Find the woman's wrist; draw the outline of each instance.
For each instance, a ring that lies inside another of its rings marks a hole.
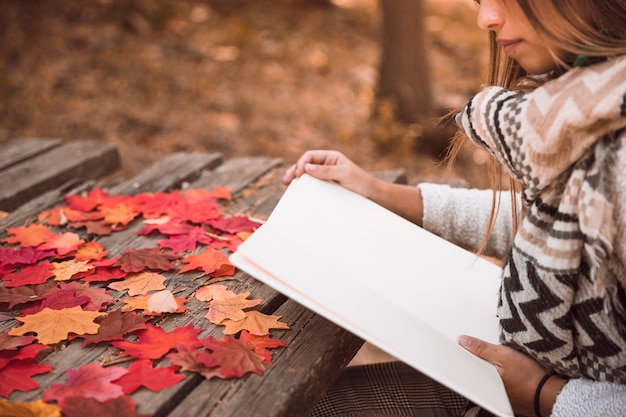
[[[542,388],[540,393],[539,400],[539,408],[541,412],[541,417],[546,417],[550,416],[558,395],[561,390],[568,380],[560,377],[556,375],[552,375],[545,383]]]

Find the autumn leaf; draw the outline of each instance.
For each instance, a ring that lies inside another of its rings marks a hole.
[[[128,394],[132,393],[142,386],[147,388],[154,392],[158,392],[165,388],[175,385],[183,379],[184,375],[176,373],[180,366],[174,365],[158,368],[154,368],[151,360],[145,359],[140,359],[131,364],[128,368],[129,372],[113,382],[122,387],[124,393]]]
[[[220,369],[220,375],[225,378],[239,378],[249,372],[253,372],[259,375],[263,375],[264,369],[263,362],[266,358],[254,352],[254,347],[245,342],[230,336],[218,340],[211,338],[203,340],[203,346],[211,352],[211,357],[215,359]]]
[[[268,335],[264,335],[260,336],[251,334],[247,331],[243,330],[239,337],[240,340],[247,343],[253,347],[255,352],[256,353],[265,358],[264,364],[271,365],[272,353],[269,349],[274,348],[283,347],[287,347],[287,344],[283,341],[279,339],[273,339]]]
[[[231,192],[230,188],[226,187],[220,187],[218,186],[209,191],[202,189],[189,189],[185,190],[184,195],[188,202],[193,203],[200,201],[217,199],[230,200],[231,198]]]
[[[35,314],[22,317],[16,317],[17,320],[25,323],[22,327],[9,330],[9,335],[23,335],[30,332],[36,333],[38,341],[44,344],[54,344],[62,340],[66,339],[69,333],[74,333],[79,335],[86,334],[93,334],[97,332],[99,325],[92,320],[101,315],[101,313],[84,311],[78,306],[59,310],[54,310],[47,308]]]
[[[105,246],[98,242],[92,241],[83,245],[75,252],[74,256],[75,260],[90,261],[102,260],[106,256],[107,252]]]
[[[80,195],[75,194],[71,195],[64,195],[65,200],[71,208],[84,212],[89,212],[95,209],[101,204],[109,199],[110,195],[105,191],[100,188],[94,188]]]
[[[166,239],[162,240],[156,243],[162,248],[169,248],[175,251],[180,252],[194,250],[198,243],[203,244],[209,244],[214,240],[207,235],[203,228],[196,226],[188,229],[186,233],[170,236]]]
[[[160,313],[170,313],[177,312],[180,306],[171,291],[167,290],[164,290],[151,294],[149,298],[148,297],[147,309],[149,312]]]
[[[142,295],[133,297],[125,298],[121,300],[125,305],[120,309],[123,311],[144,310],[144,314],[151,315],[160,315],[162,312],[151,311],[149,307],[150,300],[153,296],[153,294],[144,294]],[[185,298],[174,298],[178,305],[178,309],[174,312],[181,313],[185,311],[183,303],[187,301]]]
[[[48,372],[54,367],[47,365],[34,363],[33,359],[23,359],[21,360],[13,360],[0,369],[0,380],[3,382],[0,385],[0,396],[7,397],[14,391],[20,391],[27,392],[38,388],[39,384],[32,378],[34,375],[43,374]]]
[[[2,278],[5,287],[14,287],[28,285],[44,284],[49,278],[54,276],[52,269],[53,268],[50,262],[46,260],[38,264],[26,266],[22,267],[20,271],[3,274]]]
[[[61,411],[58,406],[46,403],[40,399],[30,402],[14,402],[12,403],[5,399],[0,398],[0,415],[4,417],[61,417]]]
[[[8,303],[9,308],[12,308],[20,304],[37,301],[43,298],[48,292],[56,290],[57,286],[57,283],[52,281],[37,285],[19,286],[9,288],[6,282],[4,286],[0,286],[0,303]]]
[[[10,244],[19,244],[23,247],[36,247],[44,243],[54,235],[47,227],[36,224],[31,224],[27,226],[21,226],[7,229],[8,234],[13,235],[3,239],[3,241]]]
[[[203,346],[196,346],[186,343],[179,343],[176,347],[176,352],[168,354],[167,357],[172,363],[180,366],[183,371],[195,372],[201,375],[207,379],[218,377],[219,378],[224,378],[219,369],[220,359],[217,355],[212,355],[210,351],[206,350]]]
[[[194,270],[201,270],[208,275],[218,270],[224,266],[233,266],[225,255],[220,251],[208,248],[198,255],[191,255],[182,259],[182,263],[188,264],[180,268],[179,274]]]
[[[218,230],[229,233],[248,232],[252,232],[260,226],[260,224],[256,222],[252,221],[246,216],[235,216],[227,218],[222,217],[208,221],[207,224]]]
[[[69,368],[66,372],[68,384],[54,383],[44,392],[42,397],[44,401],[57,401],[63,409],[65,398],[75,397],[92,398],[100,402],[119,397],[124,395],[122,387],[111,382],[118,379],[129,371],[121,367],[110,367],[104,368],[98,364],[89,364],[83,366],[76,370]]]
[[[251,334],[260,336],[269,334],[270,329],[289,329],[289,326],[285,323],[278,321],[282,316],[267,315],[254,310],[246,313],[246,317],[239,321],[227,320],[223,321],[221,324],[225,326],[223,333],[227,335],[235,334],[242,330],[248,330]]]
[[[48,249],[55,250],[57,254],[61,255],[65,255],[69,254],[79,248],[83,244],[85,243],[78,235],[72,232],[66,232],[60,235],[54,234],[47,238],[46,242],[40,245],[39,249],[45,250]]]
[[[194,329],[191,323],[186,326],[176,328],[169,333],[159,327],[149,324],[145,330],[141,330],[135,333],[138,338],[138,342],[133,342],[125,340],[110,342],[113,346],[123,351],[123,353],[136,358],[145,359],[158,359],[162,357],[175,347],[177,343],[181,342],[194,343],[199,344],[197,336],[201,329]]]
[[[33,336],[10,336],[5,332],[0,332],[0,355],[2,355],[2,351],[15,350],[20,347],[27,345],[29,345],[37,339]],[[2,364],[0,361],[0,368]]]
[[[43,251],[30,247],[21,247],[16,249],[12,248],[0,249],[0,265],[9,266],[16,266],[16,267],[35,264],[41,260],[54,255],[54,251]]]
[[[44,345],[38,344],[33,344],[31,341],[31,344],[26,345],[17,350],[13,349],[4,350],[0,350],[0,368],[3,368],[13,361],[20,360],[34,360],[39,352],[50,348]],[[28,336],[24,338],[29,338],[32,336]],[[7,332],[2,334],[7,335]]]
[[[139,215],[134,206],[128,204],[122,203],[112,207],[107,207],[100,209],[103,215],[103,219],[105,223],[109,224],[115,227],[122,226],[126,226]]]
[[[142,414],[138,414],[136,410],[136,403],[130,397],[124,396],[119,397],[107,400],[101,402],[91,398],[75,397],[66,397],[63,404],[63,413],[64,417],[109,417],[113,416],[128,417],[151,417],[150,415]]]
[[[134,274],[130,274],[122,281],[114,282],[109,284],[108,287],[115,290],[120,291],[127,289],[129,295],[133,296],[141,294],[145,294],[153,290],[161,290],[165,288],[164,283],[166,279],[163,275],[149,271],[145,271]]]
[[[112,296],[108,294],[107,290],[103,288],[92,287],[87,283],[80,283],[75,281],[73,282],[67,282],[60,283],[60,288],[73,291],[76,297],[84,296],[89,298],[89,301],[83,305],[83,310],[88,311],[99,311],[103,304],[111,304],[115,302],[115,300]]]
[[[118,265],[126,272],[140,272],[147,269],[167,271],[175,268],[176,267],[170,262],[179,258],[173,254],[160,252],[158,248],[145,248],[143,249],[127,249],[118,261]]]
[[[235,297],[237,294],[230,290],[226,286],[219,284],[214,284],[201,287],[196,291],[195,296],[199,301],[210,301],[214,299],[222,299]]]
[[[52,262],[52,270],[54,277],[55,281],[68,281],[75,275],[82,272],[86,272],[94,269],[94,265],[89,265],[89,261],[81,261],[74,258],[69,260],[60,262]]]
[[[238,321],[244,319],[246,316],[244,309],[253,307],[261,303],[262,300],[258,299],[252,300],[247,299],[249,292],[245,292],[229,298],[225,298],[215,299],[210,303],[208,313],[204,316],[210,321],[215,324],[219,324],[226,320]]]
[[[30,307],[26,307],[21,310],[21,314],[30,315],[40,312],[45,308],[49,308],[53,310],[60,310],[77,306],[81,306],[89,302],[89,297],[86,296],[76,297],[74,291],[70,290],[65,290],[58,289],[58,290],[49,292],[43,297],[38,305]]]
[[[104,341],[108,341],[121,340],[124,335],[147,328],[146,323],[147,318],[139,315],[134,312],[123,312],[116,309],[105,316],[98,317],[95,321],[100,325],[97,333],[92,335],[83,335],[83,341],[82,346],[86,346],[93,343],[98,343]]]

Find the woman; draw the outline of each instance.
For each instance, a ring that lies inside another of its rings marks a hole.
[[[493,345],[469,336],[460,336],[459,343],[471,352],[497,366],[516,414],[527,416],[626,415],[626,0],[477,0],[479,7],[477,25],[489,32],[491,41],[490,85],[474,97],[455,118],[467,138],[486,149],[503,169],[521,185],[522,215],[517,215],[517,204],[501,201],[499,213],[505,205],[514,213],[512,221],[501,215],[494,220],[494,200],[480,190],[456,190],[430,183],[412,187],[383,183],[371,176],[340,153],[332,151],[308,151],[284,175],[285,184],[305,172],[317,178],[335,181],[449,240],[464,246],[479,245],[470,238],[486,230],[490,233],[482,248],[486,254],[504,258],[500,303],[501,345]],[[338,415],[343,406],[353,409],[344,415],[459,415],[472,412],[458,396],[424,377],[395,363],[383,371],[388,374],[382,379],[369,369],[354,377],[349,369],[316,409],[315,415]],[[421,385],[402,397],[404,406],[389,403],[387,396],[397,393],[363,386],[392,378],[393,392],[418,377]],[[441,212],[452,209],[455,214],[453,226]],[[419,404],[434,403],[429,414]],[[469,204],[473,210],[462,210]]]

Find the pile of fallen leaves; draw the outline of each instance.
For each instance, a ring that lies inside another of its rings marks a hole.
[[[31,412],[34,416],[46,409],[45,415],[85,416],[87,409],[93,415],[113,415],[106,410],[125,410],[124,416],[136,415],[136,405],[129,395],[141,387],[157,392],[182,380],[185,372],[196,372],[207,378],[238,378],[250,372],[262,375],[266,366],[271,364],[273,348],[286,346],[285,342],[270,337],[270,329],[287,329],[288,325],[279,321],[280,317],[250,310],[262,301],[249,298],[249,291],[238,294],[218,283],[233,276],[236,271],[227,256],[260,225],[244,216],[226,217],[219,208],[219,201],[231,199],[229,189],[219,187],[212,190],[193,190],[114,196],[98,188],[82,194],[65,196],[65,204],[41,213],[35,223],[7,229],[8,236],[0,241],[0,321],[18,320],[16,325],[0,335],[0,396],[7,397],[14,391],[29,391],[40,388],[33,376],[53,371],[53,367],[37,359],[40,352],[82,338],[82,347],[94,344],[107,344],[117,349],[118,359],[105,366],[91,363],[66,372],[67,384],[55,383],[43,391],[42,399],[28,403],[12,402],[0,398],[0,416]],[[166,272],[206,277],[192,295],[206,305],[208,322],[223,327],[224,338],[199,337],[202,328],[194,328],[191,323],[168,332],[158,325],[159,317],[184,313],[187,299],[175,297],[176,280],[162,274]],[[136,234],[163,237],[151,247],[125,250],[120,256],[110,257],[98,238],[127,229],[131,223],[143,221],[143,226]]]

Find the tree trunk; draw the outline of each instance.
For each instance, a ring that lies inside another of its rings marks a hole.
[[[383,17],[382,44],[382,56],[379,68],[378,90],[376,94],[377,102],[388,101],[395,108],[397,119],[410,123],[418,121],[431,116],[433,104],[429,66],[425,47],[424,14],[424,7],[423,0],[379,0]]]

